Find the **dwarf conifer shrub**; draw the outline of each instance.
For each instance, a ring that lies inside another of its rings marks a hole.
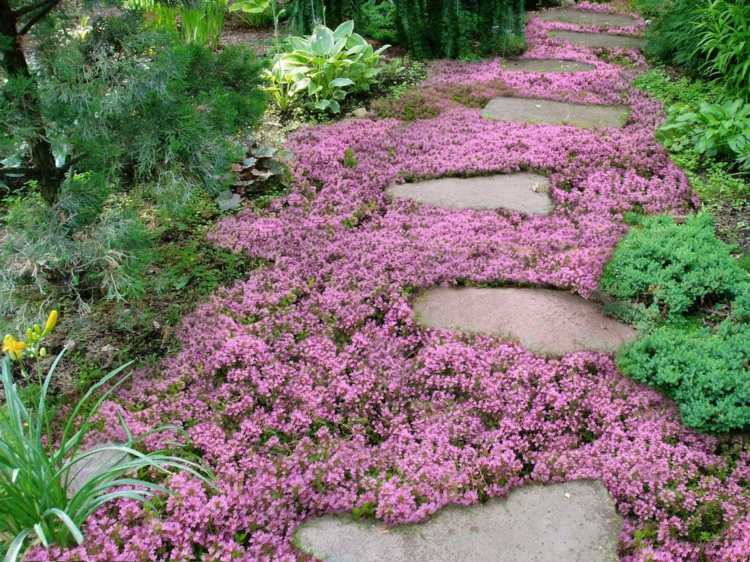
[[[14,116],[0,125],[0,186],[13,193],[2,209],[2,243],[0,247],[0,314],[22,318],[24,305],[37,306],[66,294],[84,306],[95,298],[125,299],[142,293],[142,274],[148,261],[150,245],[159,226],[153,223],[167,206],[170,216],[184,215],[190,206],[225,189],[233,179],[231,165],[245,154],[238,135],[258,122],[265,107],[265,94],[259,87],[264,66],[248,48],[233,47],[217,52],[198,44],[184,44],[172,35],[145,27],[137,13],[97,20],[84,38],[53,33],[38,45],[31,78],[0,69],[0,116]],[[39,189],[41,182],[34,174],[33,140],[40,126],[50,143],[59,166],[60,184],[52,194]],[[32,118],[22,93],[31,88],[38,102],[39,116]],[[6,173],[8,164],[19,171],[13,175]],[[34,121],[39,127],[16,126]]]
[[[684,424],[703,432],[724,432],[748,429],[750,423],[750,323],[726,320],[715,328],[706,327],[692,328],[681,325],[670,325],[659,327],[625,348],[617,358],[618,368],[636,380],[658,388],[677,402]]]
[[[677,224],[671,217],[661,216],[646,219],[619,244],[611,260],[606,266],[600,283],[603,290],[620,299],[626,299],[653,310],[661,318],[674,319],[703,307],[724,301],[731,301],[742,293],[748,284],[747,275],[730,253],[730,247],[715,237],[713,219],[707,213],[689,217],[683,224]]]
[[[750,279],[730,252],[730,247],[715,238],[713,220],[706,214],[699,214],[678,225],[671,217],[650,217],[633,229],[619,245],[606,267],[600,284],[604,290],[644,312],[640,317],[651,321],[642,325],[643,333],[639,339],[621,350],[617,358],[618,367],[627,375],[660,390],[676,401],[685,424],[700,431],[721,432],[747,429],[750,424]]]

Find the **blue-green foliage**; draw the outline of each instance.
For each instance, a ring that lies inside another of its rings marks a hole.
[[[630,302],[632,309],[641,313],[629,316],[641,320],[642,333],[638,340],[624,347],[617,356],[618,367],[634,379],[658,388],[676,401],[685,424],[700,431],[721,432],[747,429],[750,425],[750,278],[730,252],[730,248],[715,237],[710,216],[702,214],[690,218],[682,224],[676,224],[670,217],[653,217],[645,219],[619,244],[601,279],[601,288],[622,300]]]
[[[726,320],[716,328],[687,329],[683,326],[662,326],[645,335],[620,353],[617,362],[620,369],[634,379],[656,387],[666,393],[677,402],[684,424],[702,431],[721,432],[747,429],[750,424],[750,324]]]
[[[739,266],[730,253],[730,247],[716,238],[712,218],[707,214],[698,214],[687,219],[684,224],[676,224],[672,218],[664,216],[651,217],[643,220],[642,224],[632,230],[618,246],[611,260],[606,266],[600,283],[603,290],[620,299],[626,299],[653,311],[659,318],[674,319],[707,305],[733,299],[741,294],[747,284],[747,275]]]

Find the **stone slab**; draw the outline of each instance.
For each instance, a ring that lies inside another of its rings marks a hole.
[[[634,25],[639,21],[634,17],[626,14],[608,13],[602,13],[589,10],[583,10],[571,8],[553,8],[545,11],[536,16],[543,20],[550,21],[554,21],[584,26],[615,27],[626,27]]]
[[[442,510],[423,524],[392,527],[373,521],[354,521],[350,516],[329,516],[308,521],[298,529],[295,538],[297,546],[317,559],[329,562],[611,562],[618,560],[618,536],[622,529],[622,522],[606,489],[599,482],[582,480],[546,486],[530,485],[513,490],[506,498],[468,507],[453,506]]]
[[[70,484],[68,489],[71,496],[78,492],[83,485],[91,478],[100,475],[109,469],[126,460],[128,455],[119,451],[105,450],[92,455],[75,464],[71,469],[69,474]],[[107,446],[112,444],[106,443],[85,451],[79,452],[79,456],[95,448]]]
[[[557,290],[530,288],[435,288],[424,292],[413,302],[417,322],[425,327],[454,330],[510,338],[532,352],[552,356],[558,356],[577,351],[615,352],[625,343],[634,339],[637,334],[633,328],[612,318],[603,315],[599,306],[576,295]]]
[[[445,208],[462,209],[495,209],[502,208],[532,214],[549,214],[554,207],[548,193],[548,180],[543,176],[531,173],[515,173],[467,178],[458,178],[452,177],[395,185],[388,188],[387,193],[393,197],[401,199],[408,199]]]
[[[491,100],[482,111],[482,116],[487,119],[520,123],[556,125],[568,125],[590,129],[595,129],[613,127],[622,128],[626,122],[630,110],[625,106],[614,106],[579,104],[531,98],[505,97],[499,97]]]
[[[640,37],[607,33],[593,33],[561,30],[548,33],[550,37],[564,40],[575,45],[594,48],[611,48],[634,49],[643,49],[645,45],[645,40]]]
[[[514,59],[501,61],[501,68],[506,71],[516,71],[538,73],[569,73],[584,72],[594,70],[594,66],[584,62],[560,59]]]

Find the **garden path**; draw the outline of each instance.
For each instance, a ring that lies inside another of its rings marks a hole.
[[[545,486],[526,486],[512,491],[506,498],[464,508],[444,508],[425,523],[395,527],[345,516],[328,516],[308,521],[297,529],[296,546],[320,560],[335,562],[453,562],[457,561],[488,562],[605,562],[617,559],[619,533],[623,524],[606,489],[599,482],[579,480]],[[633,328],[603,315],[598,306],[580,297],[560,291],[530,288],[440,288],[423,292],[413,303],[416,321],[424,327],[464,331],[511,338],[530,351],[548,356],[583,351],[613,352],[636,336]],[[553,210],[544,176],[526,173],[466,178],[443,178],[391,186],[389,195],[446,208],[503,209],[528,213],[548,214]],[[481,113],[487,119],[528,124],[567,125],[592,129],[624,126],[630,110],[624,106],[567,103],[536,98],[498,97],[491,100]],[[540,19],[586,26],[628,26],[637,22],[632,16],[565,9],[543,11]],[[550,59],[523,59],[501,64],[504,70],[528,72],[586,72],[594,68],[581,62]],[[553,36],[590,46],[637,48],[640,40],[629,36],[602,33],[552,32]]]
[[[658,561],[741,560],[750,549],[750,498],[744,492],[750,473],[750,454],[684,428],[674,405],[660,394],[619,374],[610,354],[583,350],[550,358],[498,337],[420,326],[413,312],[418,298],[464,287],[545,287],[589,299],[596,291],[603,266],[626,231],[625,212],[690,214],[697,202],[685,178],[653,136],[664,115],[660,104],[632,87],[633,69],[646,69],[644,58],[633,49],[610,49],[606,54],[550,36],[557,31],[600,32],[601,27],[531,18],[526,29],[529,48],[522,60],[562,60],[563,72],[549,72],[549,63],[438,62],[419,89],[418,104],[431,110],[423,120],[355,119],[301,130],[288,141],[295,158],[293,189],[266,208],[246,210],[224,220],[210,237],[216,244],[268,260],[269,265],[199,306],[179,327],[182,348],[152,371],[139,372],[103,411],[106,439],[121,439],[120,415],[137,434],[169,422],[185,427],[194,449],[217,475],[213,492],[186,474],[177,475],[168,482],[175,492],[158,515],[130,504],[109,507],[87,522],[85,545],[49,555],[58,560],[143,560],[167,554],[175,560],[299,560],[294,535],[318,528],[321,544],[330,544],[318,517],[341,513],[373,516],[391,527],[434,520],[418,530],[437,542],[459,518],[472,534],[467,543],[495,548],[500,529],[528,523],[531,542],[517,534],[512,544],[545,561],[545,545],[565,547],[569,527],[577,547],[629,562]],[[547,194],[555,205],[550,214],[451,205],[447,208],[390,195],[395,185],[418,189],[420,181],[446,177],[467,177],[533,172],[547,177]],[[576,104],[630,107],[623,127],[588,128],[491,120],[481,116],[481,107],[510,89],[516,96]],[[350,524],[340,532],[366,537],[377,549],[397,545],[402,530],[371,536]],[[623,34],[642,32],[645,22],[607,30]],[[606,4],[580,4],[588,12],[606,12]],[[547,516],[560,521],[558,536],[545,523]],[[385,558],[398,559],[401,553],[375,549]],[[148,447],[167,446],[152,435]],[[40,549],[29,560],[47,559]],[[727,516],[716,525],[716,510]]]

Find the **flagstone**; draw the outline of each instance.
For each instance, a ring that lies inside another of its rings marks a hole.
[[[328,562],[445,562],[467,561],[478,562],[613,562],[617,560],[618,537],[623,525],[612,499],[602,484],[596,481],[581,480],[551,485],[529,485],[514,490],[506,497],[467,507],[452,506],[441,510],[424,523],[392,527],[376,521],[356,521],[350,516],[328,516],[307,521],[296,531],[295,546],[318,559]]]
[[[514,173],[466,178],[452,177],[395,185],[386,190],[393,197],[399,199],[408,199],[445,208],[464,209],[496,209],[500,208],[532,214],[550,214],[554,206],[548,194],[548,180],[543,176],[532,173]]]
[[[645,45],[645,40],[641,37],[627,35],[608,33],[597,33],[560,30],[548,33],[551,38],[560,39],[576,45],[593,48],[611,48],[634,49],[643,49]]]
[[[557,125],[569,125],[592,129],[614,127],[624,127],[630,110],[625,106],[613,106],[569,103],[542,99],[513,97],[504,96],[492,99],[482,111],[482,116],[488,119],[521,123]]]
[[[632,26],[638,23],[638,19],[627,14],[607,13],[576,9],[572,8],[553,8],[542,12],[536,16],[545,21],[555,21],[584,26],[617,27],[625,27]]]
[[[528,350],[544,355],[557,356],[579,351],[615,352],[624,344],[634,339],[636,332],[630,326],[604,315],[598,305],[579,296],[559,290],[532,288],[436,288],[425,291],[413,302],[416,321],[424,327],[461,331],[508,338],[519,343]]]
[[[539,73],[571,73],[591,71],[595,69],[593,65],[584,62],[560,59],[514,59],[512,60],[504,60],[501,64],[502,69],[506,71],[517,71]]]

